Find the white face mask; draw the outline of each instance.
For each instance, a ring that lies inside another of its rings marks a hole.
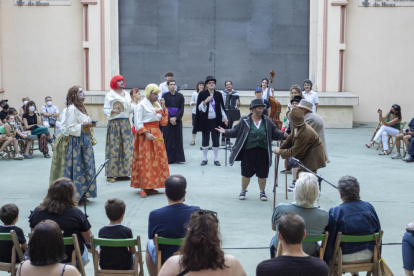
[[[34,106],[30,106],[29,109],[29,111],[34,112],[35,111],[35,107]]]
[[[29,101],[27,101],[22,102],[24,103],[25,106],[28,102]]]
[[[48,106],[52,106],[52,101],[48,101],[47,104]]]

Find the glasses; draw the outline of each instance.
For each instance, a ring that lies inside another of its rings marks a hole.
[[[193,212],[193,214],[205,215],[204,214],[212,215],[217,218],[217,212],[212,211],[208,210],[199,209],[195,209]]]

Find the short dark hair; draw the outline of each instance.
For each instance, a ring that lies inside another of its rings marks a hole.
[[[170,71],[169,71],[165,73],[165,77],[171,76],[172,77],[175,75]]]
[[[168,85],[172,82],[176,83],[176,81],[172,79],[167,81],[167,85]]]
[[[45,99],[46,101],[47,98],[51,98],[52,100],[52,97],[50,96],[46,96]]]
[[[14,112],[18,112],[17,111],[15,108],[11,107],[10,107],[8,111],[8,115],[13,115]]]
[[[168,198],[173,201],[177,201],[183,199],[185,195],[186,187],[187,183],[185,178],[181,175],[170,175],[165,181],[165,193]]]
[[[6,204],[2,206],[0,210],[0,219],[4,224],[9,225],[17,218],[19,214],[19,210],[17,206],[14,204]]]
[[[66,258],[65,249],[62,232],[58,224],[51,220],[46,220],[39,223],[34,229],[32,236],[28,245],[28,250],[30,259],[30,263],[35,266],[45,266],[50,265],[64,261]]]
[[[108,199],[105,205],[105,209],[107,217],[112,221],[116,221],[120,219],[125,212],[126,206],[125,202],[123,200],[116,198],[111,198],[113,199]]]
[[[130,95],[132,99],[134,93],[137,92],[141,91],[140,90],[139,88],[134,88],[130,90]]]
[[[309,79],[305,79],[303,84],[307,83],[310,84],[312,90],[312,88],[313,84],[311,80]]]
[[[358,181],[355,177],[347,175],[342,177],[341,177],[338,182],[338,189],[342,197],[345,201],[346,202],[359,201],[360,199],[360,194],[359,196],[360,190],[360,186]]]
[[[286,244],[298,244],[302,243],[303,238],[305,229],[305,223],[304,219],[295,213],[291,212],[285,212],[280,218],[278,222],[278,230]]]
[[[225,87],[228,81],[229,82],[233,85],[232,81],[228,80],[225,81]]]

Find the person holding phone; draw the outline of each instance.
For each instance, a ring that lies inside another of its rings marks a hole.
[[[91,142],[91,132],[93,127],[96,127],[96,123],[92,122],[83,103],[85,96],[83,89],[78,86],[74,86],[69,89],[67,96],[68,100],[68,107],[65,114],[64,123],[65,128],[63,134],[68,137],[67,140],[67,147],[65,161],[64,177],[71,179],[76,188],[75,199],[77,200],[82,196],[84,189],[88,187],[90,180],[95,176],[95,164],[93,148]],[[86,194],[86,197],[93,198],[97,196],[97,190],[96,179],[94,181]],[[84,204],[87,202],[80,202],[80,204]]]

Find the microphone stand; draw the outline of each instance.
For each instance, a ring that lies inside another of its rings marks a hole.
[[[321,189],[321,185],[322,181],[324,181],[329,184],[333,187],[337,189],[339,189],[335,185],[329,182],[325,179],[310,170],[304,166],[302,162],[299,160],[293,157],[292,159],[297,162],[298,165],[302,168],[308,172],[312,174],[318,178],[319,191],[320,191],[318,198],[318,206],[320,209],[320,201]]]
[[[87,199],[86,194],[89,190],[91,186],[96,179],[99,174],[103,169],[104,168],[106,163],[110,161],[109,160],[108,158],[104,163],[101,164],[94,176],[87,187],[78,201],[78,204],[83,201],[84,201],[84,212],[87,219],[88,217],[88,216],[86,212]]]

